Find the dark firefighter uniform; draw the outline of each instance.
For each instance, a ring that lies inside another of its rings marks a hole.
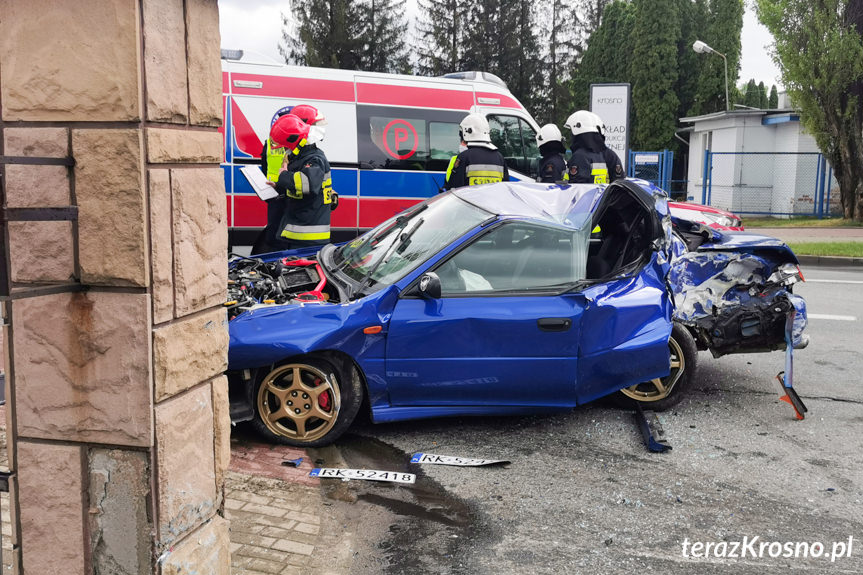
[[[624,177],[622,163],[614,151],[602,145],[603,149],[580,147],[573,150],[572,156],[567,164],[567,170],[570,183],[596,183],[606,184]]]
[[[509,174],[502,155],[497,149],[491,149],[485,145],[473,145],[469,144],[467,149],[456,156],[450,163],[444,188],[447,190],[468,185],[475,185],[505,181],[509,181]]]
[[[287,204],[280,225],[280,238],[289,244],[289,249],[327,244],[330,240],[330,219],[335,199],[332,184],[330,165],[324,153],[312,143],[301,148],[298,154],[290,160],[287,169],[278,176],[276,191],[285,195]]]

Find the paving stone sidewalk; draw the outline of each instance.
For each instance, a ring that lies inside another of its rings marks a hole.
[[[313,465],[303,450],[280,446],[233,440],[231,468],[226,477],[225,492],[226,515],[231,521],[232,575],[287,575],[315,573],[322,575],[343,575],[352,558],[351,543],[353,536],[329,514],[330,502],[322,499],[318,480],[307,476]],[[281,463],[304,458],[299,468]]]

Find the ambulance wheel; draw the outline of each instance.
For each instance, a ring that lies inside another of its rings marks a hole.
[[[255,396],[256,415],[252,422],[257,431],[269,440],[282,444],[298,447],[317,447],[331,444],[348,429],[356,416],[362,401],[362,385],[357,370],[350,365],[344,374],[330,362],[318,356],[304,356],[277,366],[258,381]]]
[[[657,378],[622,389],[618,395],[621,400],[621,404],[632,407],[634,401],[640,403],[643,408],[658,411],[667,409],[679,403],[685,394],[694,375],[697,364],[697,351],[696,344],[688,329],[684,326],[675,322],[668,342],[670,355],[670,372],[668,376]]]

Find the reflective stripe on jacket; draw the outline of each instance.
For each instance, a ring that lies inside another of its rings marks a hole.
[[[503,181],[504,173],[503,166],[494,164],[469,164],[466,169],[466,174],[468,185],[477,185],[491,183],[497,183]]]
[[[451,169],[444,188],[449,189],[472,185],[505,181],[509,179],[509,174],[502,155],[497,149],[493,149],[483,146],[475,146],[468,143],[468,149],[458,154],[454,161],[451,161]]]
[[[330,166],[324,153],[312,144],[303,147],[298,155],[291,158],[287,168],[279,177],[276,187],[276,191],[287,196],[287,205],[280,226],[280,236],[285,239],[302,242],[307,242],[311,245],[327,243],[330,237],[330,220],[332,197],[332,180]]]

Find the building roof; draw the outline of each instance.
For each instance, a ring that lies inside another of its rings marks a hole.
[[[729,117],[762,116],[785,115],[785,116],[796,115],[796,111],[792,108],[785,108],[781,109],[741,109],[729,111],[722,111],[704,115],[681,118],[679,121],[682,123],[692,123]]]

